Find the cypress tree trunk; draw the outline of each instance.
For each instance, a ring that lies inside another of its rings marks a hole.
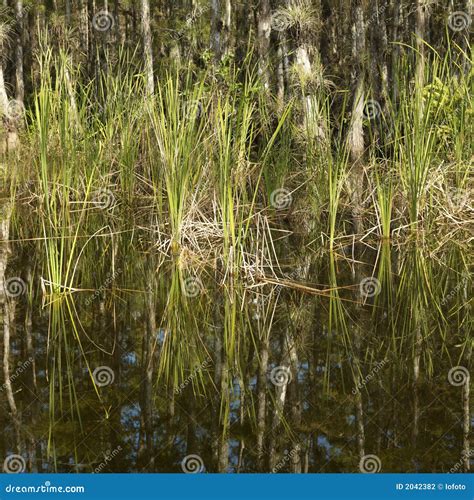
[[[5,292],[5,274],[11,249],[9,244],[10,224],[12,209],[12,205],[7,202],[0,211],[0,240],[3,244],[0,250],[0,313],[3,313],[3,364],[4,386],[8,404],[15,431],[15,438],[17,453],[20,453],[20,443],[21,429],[19,417],[14,395],[12,384],[10,360],[11,334],[11,327],[14,322],[16,305],[15,298],[9,298]]]
[[[4,76],[3,67],[2,61],[0,61],[0,117],[6,115],[7,113],[9,101],[8,102],[8,97],[6,92]]]
[[[0,38],[0,118],[7,113],[9,103],[5,85],[4,66],[6,58],[5,54],[7,47],[6,32],[4,36]],[[3,6],[7,8],[7,0],[4,0]]]
[[[211,37],[210,46],[213,53],[216,61],[220,61],[221,49],[221,37],[220,4],[219,0],[211,0]]]
[[[269,0],[261,0],[257,12],[257,41],[259,61],[259,73],[264,85],[267,90],[270,88],[270,45],[271,23],[272,18]]]
[[[462,455],[464,472],[469,472],[471,468],[470,465],[471,460],[474,450],[471,446],[470,440],[472,417],[470,395],[471,373],[468,372],[468,375],[462,389],[463,415],[463,451]],[[466,320],[470,317],[471,307],[472,307],[469,301],[469,275],[467,272],[464,277],[463,297],[466,305]],[[465,357],[465,366],[471,370],[472,348],[473,348],[472,343],[467,345],[467,351]],[[466,340],[470,339],[469,322],[470,321],[465,321],[465,330]]]
[[[353,165],[350,173],[349,184],[352,200],[352,214],[355,234],[362,234],[363,230],[362,215],[363,190],[364,174],[363,162],[364,144],[364,132],[363,128],[364,118],[364,111],[366,99],[365,89],[364,72],[363,66],[364,62],[364,55],[366,51],[366,32],[362,2],[358,0],[353,10],[352,41],[352,56],[354,60],[354,68],[351,76],[352,82],[352,86],[355,90],[352,112],[352,118],[349,133],[349,148],[351,160]]]
[[[391,28],[390,41],[394,41],[398,40],[402,33],[402,28],[403,4],[402,0],[391,0],[391,9],[390,7],[392,21]],[[396,104],[398,99],[399,90],[398,73],[397,69],[400,56],[400,48],[397,44],[391,46],[391,72],[390,76],[391,82],[391,95],[393,103]]]
[[[230,0],[211,0],[211,49],[214,55],[215,62],[220,62],[229,50],[231,19],[231,12],[232,12]]]
[[[418,88],[421,89],[424,85],[425,52],[425,47],[424,42],[426,35],[427,13],[423,0],[416,0],[416,22],[415,26],[416,44],[417,54],[416,75],[415,80]]]
[[[71,0],[65,0],[65,4],[66,20],[67,25],[70,26],[71,22]]]
[[[269,353],[269,337],[265,332],[261,343],[259,365],[257,384],[257,466],[259,472],[264,472],[264,463],[265,459],[264,452],[264,438],[266,426],[266,403],[267,377]]]
[[[79,25],[80,45],[82,53],[88,58],[89,48],[89,33],[88,10],[88,5],[87,0],[79,0]]]
[[[156,315],[156,282],[154,276],[154,268],[150,266],[148,280],[150,287],[146,297],[147,317],[147,322],[146,337],[144,343],[144,352],[143,357],[144,363],[143,372],[144,370],[143,396],[144,406],[143,410],[144,414],[144,421],[147,463],[147,470],[151,472],[155,472],[155,465],[153,443],[153,433],[154,429],[153,422],[154,417],[153,406],[153,377],[154,367],[153,360],[154,344],[157,330]]]
[[[371,48],[373,59],[376,64],[374,69],[371,73],[372,77],[372,88],[378,89],[377,98],[380,96],[386,101],[389,96],[389,88],[387,59],[386,57],[388,46],[388,37],[386,21],[386,15],[388,6],[388,2],[378,0],[376,4],[377,8],[376,12],[370,17],[373,36],[372,37],[372,44]]]
[[[141,25],[145,63],[146,83],[147,93],[150,95],[154,93],[153,61],[152,46],[152,39],[150,23],[150,7],[149,0],[141,0]]]
[[[23,42],[22,38],[23,30],[23,0],[16,0],[15,5],[15,12],[17,27],[16,39],[15,56],[16,82],[16,99],[23,104],[25,95],[24,84],[23,57]]]

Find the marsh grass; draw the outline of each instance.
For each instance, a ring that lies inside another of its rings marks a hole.
[[[236,257],[257,213],[270,204],[270,194],[277,189],[287,186],[297,206],[304,202],[308,209],[301,214],[319,221],[316,228],[327,233],[330,245],[348,229],[344,219],[351,202],[345,183],[350,168],[344,127],[338,126],[348,114],[347,99],[343,98],[334,119],[334,96],[331,88],[320,89],[315,97],[320,130],[325,131],[324,138],[314,139],[307,134],[306,151],[301,156],[301,136],[295,141],[292,137],[299,125],[298,104],[292,103],[279,113],[272,100],[263,99],[255,70],[245,68],[231,71],[227,77],[234,83],[233,87],[221,86],[205,74],[197,75],[189,68],[177,68],[164,74],[155,96],[145,97],[142,78],[137,78],[125,52],[119,55],[119,63],[99,78],[97,89],[80,83],[78,71],[73,71],[66,54],[54,55],[51,50],[44,50],[40,62],[42,81],[29,116],[24,153],[32,155],[28,169],[14,167],[24,160],[19,153],[11,168],[2,171],[13,197],[19,187],[24,191],[26,181],[34,181],[34,199],[41,200],[44,213],[40,218],[46,238],[60,235],[79,219],[83,228],[98,222],[91,234],[127,213],[136,219],[146,207],[150,215],[143,223],[158,229],[158,238],[166,250],[179,253],[192,239],[181,233],[196,219],[221,226],[214,229],[214,234],[220,234],[223,254],[228,260],[231,247]],[[386,240],[395,228],[425,229],[453,210],[448,198],[471,189],[472,146],[467,138],[472,131],[472,74],[461,71],[462,59],[470,59],[457,48],[451,47],[443,59],[433,50],[426,65],[425,88],[417,89],[411,80],[400,78],[400,100],[387,103],[388,115],[383,114],[378,123],[367,122],[367,136],[372,139],[368,149],[365,172],[368,190],[364,208],[367,218],[379,227],[378,235]],[[57,253],[57,264],[51,263],[51,274],[64,286],[67,281],[58,276],[58,267],[71,265],[63,262],[64,246],[57,251],[49,250],[50,259]],[[113,193],[113,205],[100,212],[95,198],[101,191]],[[408,76],[408,62],[400,61],[400,73]],[[470,201],[456,215],[470,210]],[[237,260],[233,273],[243,264]]]
[[[37,285],[49,322],[51,426],[67,408],[80,418],[71,351],[78,350],[90,376],[92,372],[90,349],[109,356],[116,338],[93,339],[94,317],[111,313],[114,336],[125,310],[142,307],[153,288],[143,262],[149,262],[157,283],[155,295],[159,332],[151,332],[153,349],[147,360],[157,365],[157,381],[172,392],[188,379],[193,395],[225,394],[217,406],[223,434],[228,435],[233,400],[241,398],[233,386],[248,376],[249,353],[274,339],[270,331],[281,315],[277,305],[298,293],[324,304],[327,329],[324,389],[328,395],[337,369],[331,358],[334,345],[353,361],[349,381],[357,383],[376,360],[384,359],[388,348],[401,359],[409,359],[422,346],[423,364],[431,375],[435,370],[434,348],[438,338],[448,344],[446,329],[454,324],[463,352],[469,348],[468,297],[472,222],[472,98],[473,72],[463,70],[473,57],[453,45],[443,58],[432,50],[427,57],[424,89],[407,79],[409,59],[399,61],[399,99],[386,105],[379,121],[365,124],[366,137],[371,139],[364,157],[366,234],[354,236],[351,220],[353,204],[347,184],[351,166],[347,137],[350,96],[324,86],[314,96],[321,137],[302,127],[299,101],[292,100],[282,109],[266,94],[251,64],[229,71],[225,82],[184,66],[160,73],[155,95],[146,95],[143,75],[137,75],[130,54],[121,52],[117,63],[91,84],[83,84],[65,54],[44,50],[39,60],[41,81],[28,114],[22,149],[0,160],[9,167],[1,170],[3,185],[14,203],[16,236],[28,242],[37,259]],[[377,320],[382,309],[394,311],[386,321],[387,339],[367,342],[363,324]],[[325,270],[314,285],[309,271],[284,278],[282,261],[303,268],[308,254],[312,264]],[[382,293],[371,301],[358,296],[359,279],[366,274],[380,280]],[[255,393],[247,386],[241,394],[251,401],[240,419],[258,429]],[[271,206],[272,193],[282,187],[292,193],[292,203],[282,210]],[[266,296],[264,311],[254,315],[246,299]],[[284,414],[279,425],[294,440],[289,416]],[[376,254],[371,270],[365,269],[367,256],[360,248]],[[105,401],[91,376],[95,394],[107,415]],[[190,279],[198,284],[199,294],[186,290]],[[98,296],[85,307],[84,300],[100,289]],[[431,259],[446,269],[439,277]],[[354,332],[354,317],[362,323]],[[340,275],[347,269],[352,279]],[[210,356],[213,362],[200,369]],[[263,362],[259,352],[254,363]]]

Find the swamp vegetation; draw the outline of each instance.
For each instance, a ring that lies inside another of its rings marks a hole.
[[[472,467],[472,244],[473,82],[470,2],[408,0],[363,1],[293,0],[233,2],[229,0],[3,1],[0,11],[0,311],[2,321],[0,411],[0,458],[5,472],[468,472]]]

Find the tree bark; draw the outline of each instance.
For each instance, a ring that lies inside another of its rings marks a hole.
[[[9,102],[8,97],[6,92],[4,76],[3,67],[2,61],[0,61],[0,117],[6,115],[7,115]]]
[[[83,54],[88,60],[89,46],[89,32],[88,9],[88,4],[87,0],[79,0],[79,26],[80,46]]]
[[[390,38],[392,42],[398,40],[402,33],[403,13],[403,2],[398,0],[391,0],[391,17],[392,21]],[[391,95],[392,101],[396,106],[398,99],[399,92],[398,69],[398,64],[401,52],[399,46],[395,44],[391,48],[391,72],[390,76],[391,82]]]
[[[425,54],[425,47],[424,42],[426,35],[427,11],[423,0],[416,0],[416,23],[415,28],[416,42],[417,54],[416,75],[415,79],[418,89],[422,89],[424,85]]]
[[[264,472],[264,462],[265,458],[264,453],[264,438],[266,426],[266,403],[267,381],[267,377],[269,353],[269,341],[268,334],[264,331],[264,337],[262,340],[261,345],[258,376],[257,383],[257,465],[259,472]]]
[[[257,15],[257,40],[259,63],[259,74],[266,90],[269,90],[270,86],[270,45],[271,23],[272,18],[269,0],[260,0]]]
[[[0,243],[4,243],[0,247],[0,311],[3,312],[3,365],[4,385],[6,396],[15,430],[15,438],[17,453],[20,453],[20,430],[21,428],[11,380],[10,354],[11,338],[11,328],[15,315],[15,298],[9,298],[5,292],[5,275],[8,262],[8,258],[11,252],[9,241],[10,225],[12,207],[10,203],[6,203],[2,208],[0,227]]]
[[[141,0],[141,25],[143,46],[145,61],[146,89],[149,96],[154,93],[153,60],[151,26],[150,23],[150,5],[149,0]]]
[[[211,0],[211,49],[214,55],[214,59],[216,63],[221,61],[228,51],[230,38],[231,16],[232,11],[230,0]]]
[[[22,38],[23,30],[23,0],[16,0],[15,7],[15,11],[17,27],[16,39],[15,56],[16,84],[16,99],[21,103],[23,103],[25,94],[24,85],[23,56],[23,42]]]
[[[354,234],[362,234],[363,230],[362,215],[363,190],[364,174],[363,162],[364,146],[364,112],[366,100],[364,71],[363,66],[364,55],[366,51],[366,28],[364,20],[364,12],[362,2],[359,0],[353,10],[352,41],[352,56],[354,61],[354,65],[351,77],[353,89],[355,87],[355,92],[352,110],[352,118],[349,133],[349,142],[348,146],[352,163],[352,167],[349,179],[352,202],[352,213],[354,229]]]

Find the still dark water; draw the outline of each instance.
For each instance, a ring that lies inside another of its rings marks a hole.
[[[97,247],[84,257],[74,276],[74,290],[57,288],[46,279],[48,266],[44,256],[32,244],[14,244],[5,279],[6,294],[2,314],[9,336],[9,349],[3,345],[3,385],[0,393],[1,425],[0,452],[6,472],[230,472],[463,472],[471,466],[469,439],[473,424],[469,374],[471,349],[470,280],[455,268],[460,257],[452,258],[449,266],[431,261],[415,247],[396,251],[386,245],[355,249],[348,246],[310,256],[287,251],[278,268],[247,271],[238,279],[224,272],[222,264],[194,267],[183,257],[159,259],[130,248],[116,247],[107,265],[96,261]]]

